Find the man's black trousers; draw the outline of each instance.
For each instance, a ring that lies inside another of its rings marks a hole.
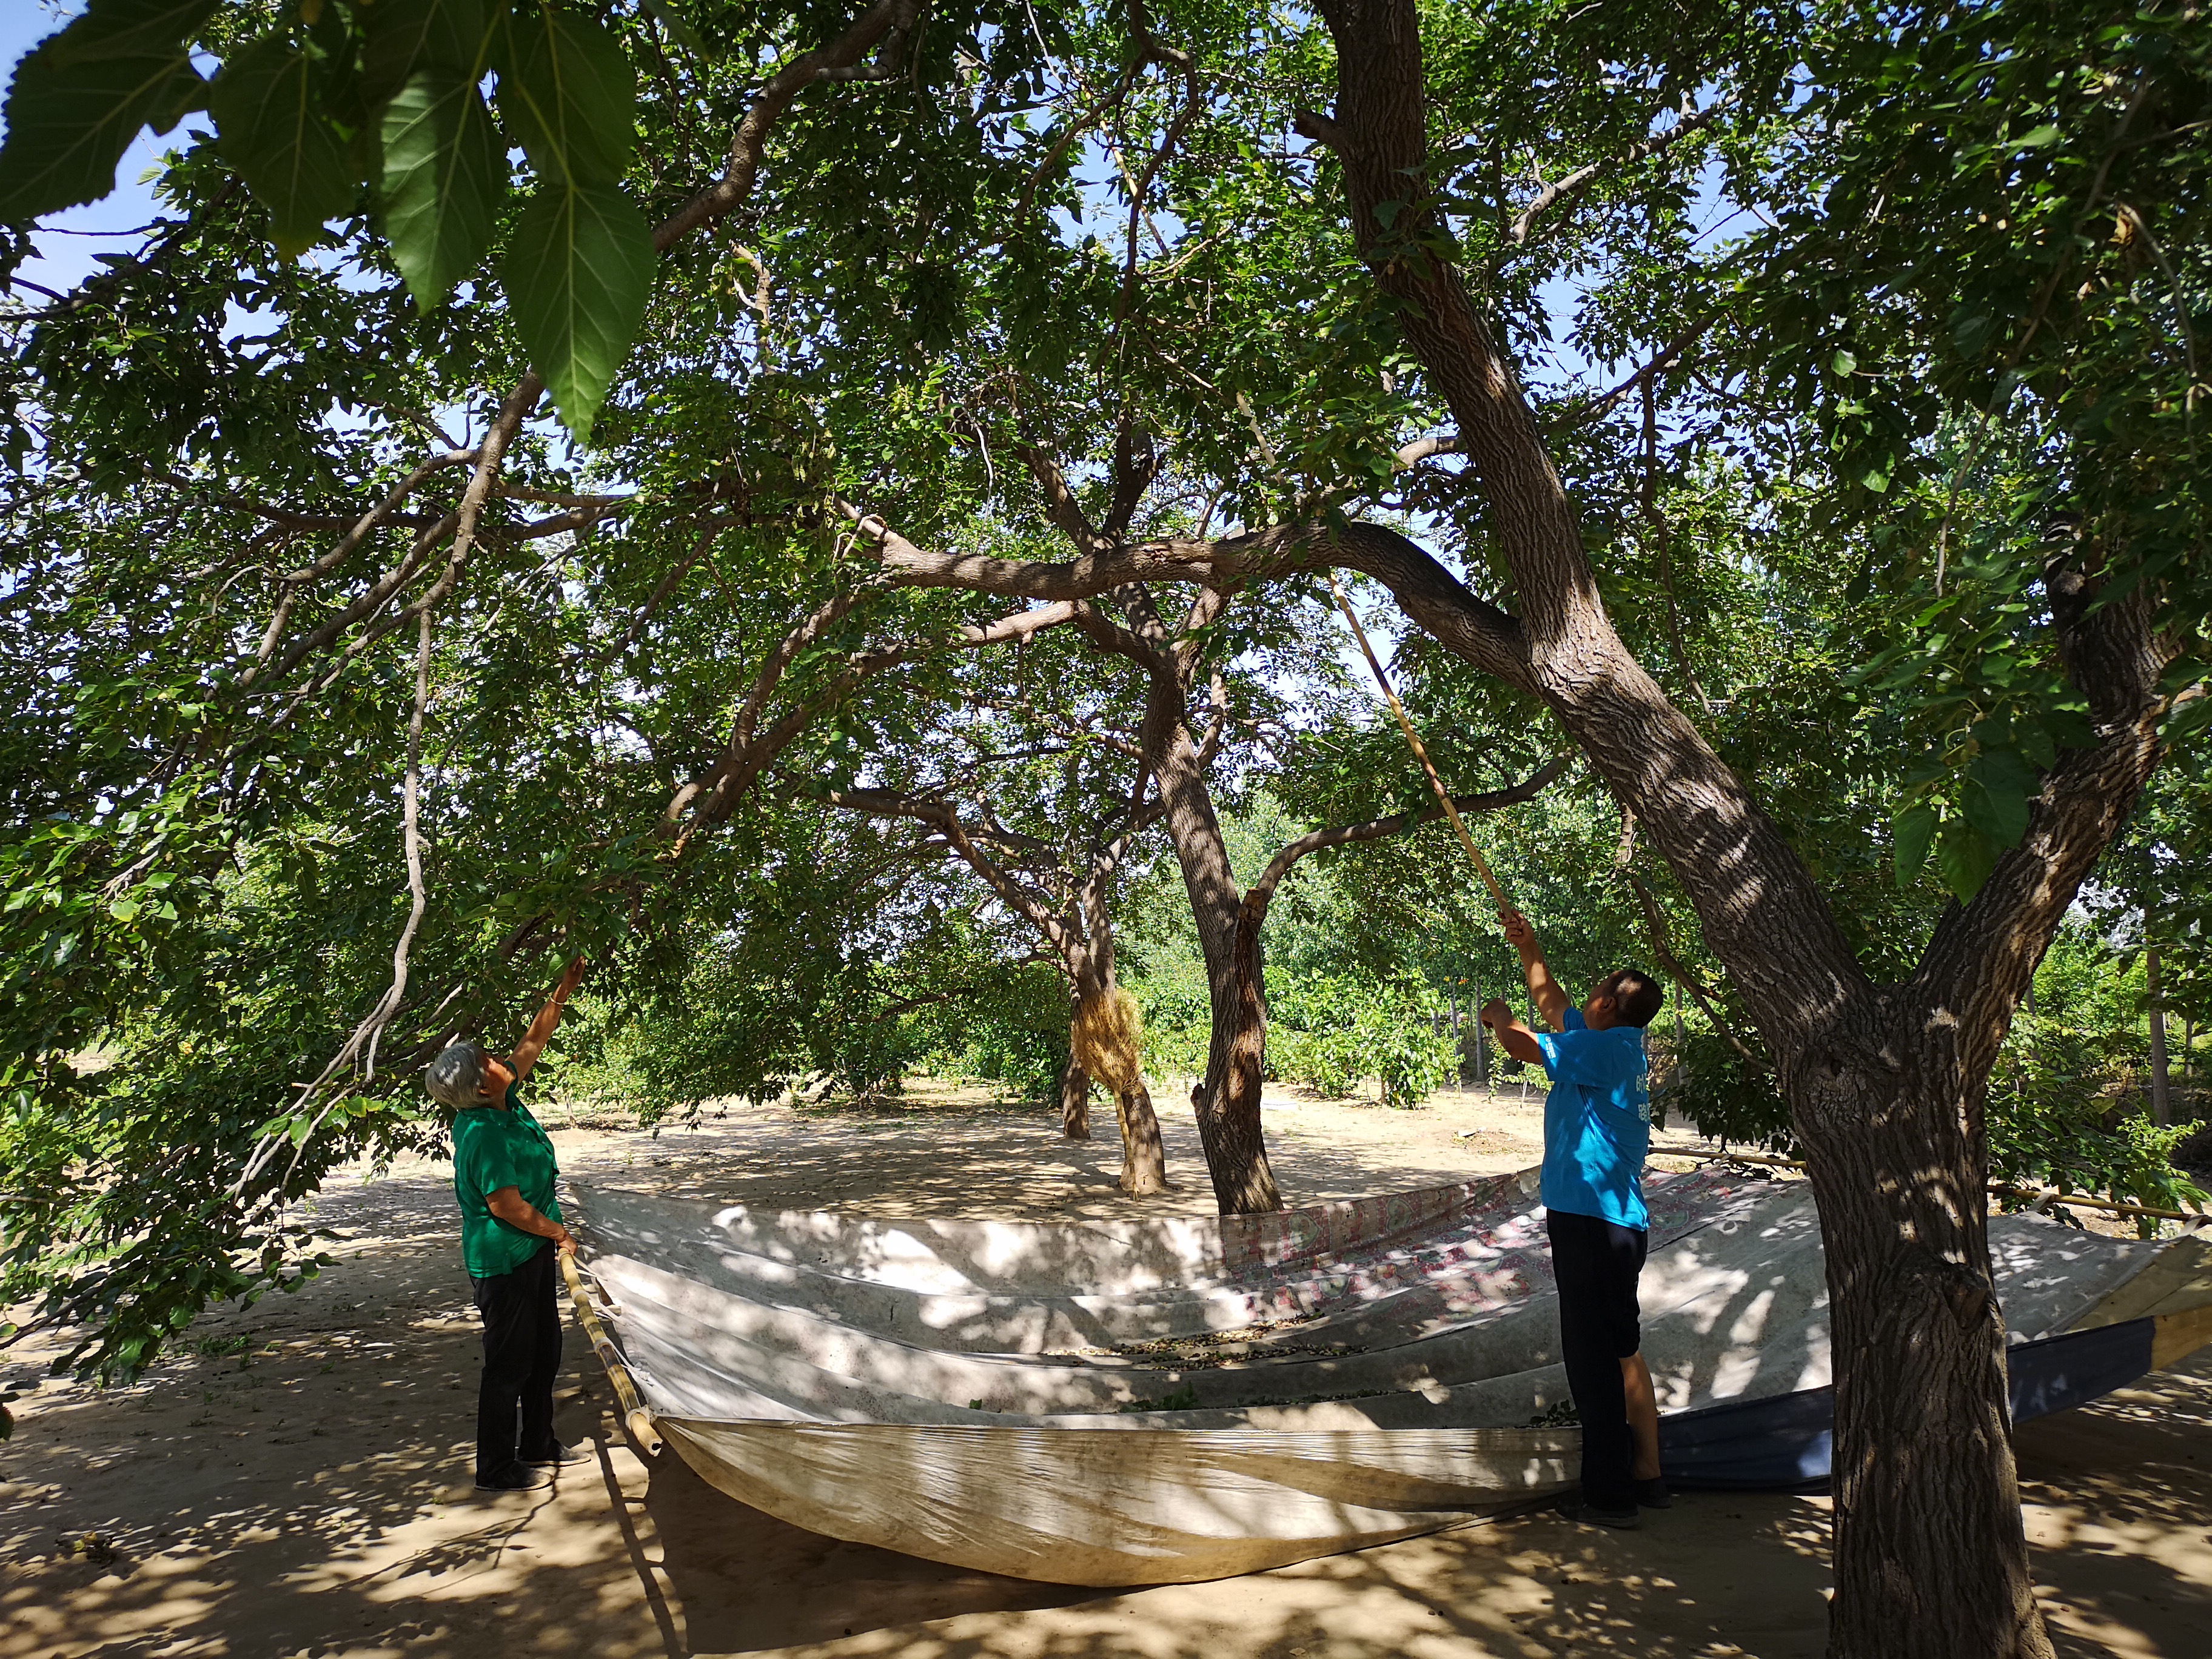
[[[1548,1210],[1546,1216],[1559,1298],[1563,1358],[1583,1432],[1583,1500],[1591,1507],[1614,1510],[1634,1509],[1633,1453],[1620,1361],[1638,1352],[1640,1344],[1638,1282],[1646,1254],[1648,1234],[1592,1216]]]
[[[549,1240],[527,1262],[505,1274],[472,1279],[475,1301],[483,1321],[484,1356],[478,1407],[477,1475],[481,1480],[509,1468],[519,1457],[544,1458],[555,1453],[552,1391],[559,1371],[562,1337],[556,1293],[556,1249]]]

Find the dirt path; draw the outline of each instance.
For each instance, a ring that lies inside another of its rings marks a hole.
[[[193,1349],[125,1391],[49,1381],[17,1403],[18,1433],[0,1452],[0,1659],[368,1655],[618,1658],[787,1650],[830,1659],[1188,1656],[1215,1659],[1364,1659],[1364,1656],[1817,1655],[1825,1626],[1826,1503],[1808,1498],[1688,1496],[1638,1535],[1590,1535],[1534,1515],[1237,1580],[1110,1595],[996,1578],[802,1534],[721,1498],[672,1456],[647,1467],[620,1436],[595,1361],[574,1335],[560,1393],[560,1427],[592,1452],[547,1492],[486,1499],[467,1486],[477,1347],[446,1169],[417,1163],[371,1183],[332,1183],[318,1212],[343,1237],[337,1265],[299,1293],[203,1321]],[[936,1091],[879,1117],[748,1109],[662,1136],[558,1130],[568,1174],[760,1206],[1036,1217],[1126,1214],[1111,1142],[1069,1145],[1043,1115],[993,1108],[976,1092]],[[2203,1361],[2083,1410],[2028,1425],[2020,1437],[2039,1571],[2066,1653],[2197,1656],[2212,1618],[2212,1365]],[[1508,1095],[1443,1098],[1414,1113],[1270,1097],[1269,1138],[1293,1201],[1380,1191],[1534,1162],[1540,1106]],[[1174,1191],[1143,1205],[1151,1213],[1212,1208],[1188,1115],[1162,1102]]]

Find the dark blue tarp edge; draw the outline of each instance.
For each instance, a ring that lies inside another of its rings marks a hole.
[[[1834,1393],[1830,1386],[1781,1395],[1731,1402],[1661,1418],[1660,1432],[1662,1468],[1669,1484],[1681,1488],[1807,1490],[1823,1486],[1831,1476]],[[2137,1379],[2150,1370],[2155,1320],[2148,1317],[2014,1345],[2007,1352],[2014,1424],[2094,1401]]]

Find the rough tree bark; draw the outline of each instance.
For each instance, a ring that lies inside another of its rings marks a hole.
[[[1237,953],[1238,921],[1243,899],[1206,779],[1207,756],[1218,736],[1202,745],[1193,738],[1185,713],[1199,657],[1196,631],[1217,619],[1228,603],[1224,593],[1202,592],[1182,628],[1170,633],[1147,590],[1133,584],[1113,592],[1127,625],[1094,605],[1078,604],[1075,624],[1103,648],[1127,658],[1146,673],[1146,709],[1142,743],[1145,763],[1157,782],[1165,823],[1184,882],[1208,976],[1211,1022],[1206,1075],[1192,1091],[1192,1104],[1218,1208],[1223,1214],[1261,1213],[1284,1207],[1265,1145],[1256,1086],[1239,1095],[1229,1086],[1242,1006]]]
[[[1089,1110],[1090,1077],[1072,1055],[1061,1073],[1060,1082],[1060,1098],[1064,1136],[1070,1139],[1086,1140],[1091,1139]]]
[[[2070,679],[2092,703],[2096,745],[2061,756],[2033,805],[2029,830],[1971,902],[1946,912],[1912,980],[1897,987],[1869,983],[1809,873],[1744,787],[1627,651],[1607,618],[1568,501],[1516,378],[1451,266],[1421,244],[1435,221],[1420,202],[1378,219],[1376,206],[1418,195],[1427,161],[1422,58],[1414,0],[1322,0],[1339,60],[1334,112],[1299,123],[1341,161],[1356,240],[1455,419],[1514,582],[1516,616],[1452,597],[1425,576],[1400,602],[1449,648],[1543,697],[1675,872],[1777,1059],[1779,1082],[1807,1153],[1826,1240],[1836,1376],[1835,1568],[1830,1652],[1894,1659],[2048,1655],[2052,1650],[2033,1599],[2009,1442],[2002,1323],[1987,1256],[1984,1102],[1989,1071],[2013,1011],[2078,884],[2124,820],[2154,763],[2160,649],[2141,591],[2093,611],[2103,550],[2085,544],[2051,562],[2045,582]]]

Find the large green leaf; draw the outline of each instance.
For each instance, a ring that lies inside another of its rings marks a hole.
[[[418,70],[387,106],[382,120],[384,218],[396,259],[418,307],[427,309],[441,302],[480,260],[490,240],[507,184],[507,162],[495,124],[472,80],[445,69]]]
[[[40,48],[56,69],[113,58],[183,56],[184,45],[215,10],[218,0],[94,0],[87,11]]]
[[[475,85],[494,67],[501,17],[477,0],[378,0],[362,12],[365,39],[362,58],[364,94],[373,106],[393,96],[422,70],[447,70]]]
[[[303,52],[273,36],[254,42],[227,62],[210,91],[208,106],[217,124],[219,152],[240,171],[255,198],[270,211],[276,245],[289,256],[296,256],[316,241],[325,221],[349,210],[356,198],[357,181],[344,142],[320,107],[313,64]]]
[[[17,67],[5,106],[6,142],[0,149],[0,221],[17,222],[105,197],[113,187],[118,163],[140,130],[149,124],[164,131],[193,105],[202,83],[181,46],[157,53],[74,58],[62,50],[90,19],[89,15],[26,57]]]
[[[1897,815],[1893,825],[1895,883],[1900,890],[1909,889],[1917,878],[1928,855],[1939,823],[1936,811],[1925,801],[1917,803]]]
[[[1979,891],[1993,869],[2002,849],[1965,817],[1952,818],[1944,824],[1937,855],[1945,885],[1963,902],[1969,901]]]
[[[2000,848],[2017,845],[2028,828],[2031,798],[2041,788],[2037,773],[2017,752],[2008,749],[1986,750],[1975,759],[1960,793],[1960,803],[1969,820]]]
[[[502,260],[501,274],[519,332],[564,422],[580,441],[587,441],[591,427],[643,317],[658,264],[649,225],[614,183],[592,180],[562,186],[548,181],[526,204]]]
[[[617,40],[596,21],[573,13],[542,7],[515,16],[509,25],[510,69],[501,76],[497,96],[501,116],[534,168],[548,184],[617,179],[627,167],[634,147],[635,75]]]

